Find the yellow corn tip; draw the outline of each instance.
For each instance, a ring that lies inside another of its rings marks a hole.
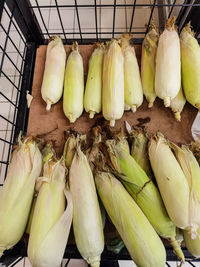
[[[197,40],[194,36],[194,34],[191,30],[190,23],[189,24],[185,26],[181,32],[180,36],[181,46],[181,57],[182,79],[182,83],[185,95],[186,98],[189,103],[195,107],[200,110],[200,79],[198,70],[200,67],[200,48]]]
[[[63,159],[64,157],[66,167],[69,168],[73,159],[76,149],[77,143],[77,141],[74,135],[72,134],[67,140],[65,144],[63,154]]]
[[[82,56],[80,54],[78,49],[78,45],[75,41],[72,46],[72,51],[69,56],[67,61],[65,73],[64,89],[63,104],[63,110],[65,114],[65,116],[69,119],[70,123],[75,123],[76,119],[80,117],[83,111],[83,105],[84,83],[84,73]]]
[[[103,115],[106,120],[110,121],[110,126],[114,128],[115,120],[119,119],[122,117],[124,110],[124,59],[121,48],[117,40],[112,40],[107,46],[104,57],[103,70],[103,82],[102,101],[102,105]]]
[[[92,54],[90,58],[89,64],[89,68],[88,73],[86,85],[84,99],[84,106],[85,110],[89,113],[89,118],[93,118],[95,114],[100,112],[101,111],[101,107],[102,77],[103,65],[104,49],[104,45],[102,44],[97,44],[97,46]]]
[[[122,45],[122,49],[124,56],[124,89],[125,105],[129,106],[133,113],[134,112],[135,112],[140,105],[142,104],[143,100],[143,94],[141,81],[139,68],[136,56],[134,47],[129,44],[130,36],[128,35],[123,35],[121,39]]]
[[[47,103],[46,110],[50,110],[52,104],[53,104],[57,103],[60,99],[62,95],[63,89],[64,76],[65,68],[66,54],[61,38],[58,36],[52,36],[50,42],[47,47],[47,52],[46,56],[45,67],[42,84],[41,91],[41,93],[43,100]]]
[[[104,240],[102,220],[97,196],[93,176],[89,164],[86,157],[78,146],[77,150],[73,158],[72,163],[70,168],[69,177],[70,189],[72,196],[74,209],[73,216],[73,227],[76,244],[79,251],[82,256],[91,266],[96,267],[100,265],[100,256],[103,250],[104,246]]]
[[[24,232],[27,223],[33,197],[34,193],[35,180],[40,174],[42,165],[42,161],[41,154],[35,141],[31,138],[25,138],[22,142],[19,136],[19,144],[12,154],[11,162],[10,162],[6,179],[3,186],[0,191],[0,256],[2,256],[4,250],[12,248],[21,238]],[[23,198],[21,197],[23,194]]]
[[[111,220],[115,226],[126,246],[133,260],[138,266],[149,267],[154,267],[156,266],[161,267],[165,266],[166,255],[164,247],[160,239],[155,231],[143,213],[131,197],[127,192],[122,185],[112,174],[105,172],[97,172],[95,176],[95,180],[97,188],[99,195],[108,214]]]
[[[150,29],[146,35],[142,45],[141,69],[141,76],[143,92],[148,102],[148,107],[150,108],[152,107],[155,100],[156,96],[154,85],[155,77],[155,68],[156,54],[159,35],[154,25],[150,25]]]

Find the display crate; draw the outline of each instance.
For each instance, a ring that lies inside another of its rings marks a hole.
[[[38,48],[42,49],[43,45],[47,45],[50,35],[60,35],[65,45],[71,45],[73,41],[77,41],[81,45],[86,45],[90,46],[99,40],[107,41],[113,38],[118,38],[123,32],[128,32],[133,34],[133,44],[140,46],[152,19],[162,32],[166,19],[173,15],[178,16],[176,21],[179,32],[186,23],[190,21],[197,38],[199,38],[200,28],[200,23],[199,19],[200,11],[200,1],[184,0],[176,0],[172,1],[168,0],[91,0],[70,0],[66,1],[54,0],[41,1],[37,0],[0,0],[0,73],[1,77],[0,88],[0,103],[4,110],[0,115],[0,134],[0,185],[1,187],[6,176],[12,148],[20,131],[26,134],[29,126],[30,133],[29,114],[29,110],[26,104],[26,90],[32,91],[35,63],[37,60]],[[6,266],[13,266],[23,258],[27,256],[26,247],[26,239],[22,239],[12,250],[7,251],[0,261]],[[102,257],[101,266],[118,266],[117,260],[130,260],[130,256],[125,248],[117,255],[110,252],[105,248]],[[75,245],[68,245],[64,257],[69,259],[76,258],[81,258],[77,250]],[[189,265],[194,266],[200,266],[200,262],[194,259],[184,247],[183,249],[185,256]],[[196,114],[194,109],[188,103],[186,108],[189,113],[187,127],[190,127]],[[171,248],[167,246],[167,266],[172,266],[171,262],[177,259]],[[55,28],[49,17],[45,14],[50,11],[53,15],[53,18],[57,20],[59,27]],[[74,15],[73,22],[68,19],[68,16],[72,11]],[[191,135],[185,137],[185,141],[189,141]],[[88,17],[84,16],[86,8],[88,13]],[[158,109],[160,104],[158,99],[158,105]]]

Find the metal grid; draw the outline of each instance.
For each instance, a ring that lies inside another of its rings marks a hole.
[[[199,15],[200,13],[200,0],[195,0],[116,0],[70,0],[66,1],[58,0],[0,0],[0,7],[0,103],[1,107],[0,112],[0,186],[2,186],[5,178],[13,144],[20,130],[26,132],[28,116],[28,111],[26,105],[26,90],[31,90],[36,49],[38,45],[47,43],[51,35],[58,34],[62,37],[65,44],[70,44],[75,40],[82,44],[93,43],[98,40],[108,40],[111,38],[118,38],[123,32],[129,32],[133,34],[133,39],[135,43],[141,43],[152,20],[162,31],[166,19],[172,15],[177,15],[177,24],[180,31],[185,24],[190,20],[198,38],[200,31]],[[13,250],[8,252],[2,260],[8,266],[14,266],[23,259],[25,265],[26,249],[24,243],[20,243]],[[128,260],[130,258],[126,250],[117,256],[104,250],[103,257],[104,261],[102,266],[106,266],[105,262],[112,260],[123,259]],[[65,254],[65,258],[81,258],[76,249],[73,245]],[[175,266],[170,262],[177,260],[170,248],[167,247],[168,261],[165,266]],[[188,260],[187,266],[200,266],[199,262],[192,261]],[[184,249],[185,254],[188,259],[192,256]],[[73,13],[73,20],[67,18]],[[108,266],[117,266],[110,262]],[[55,19],[58,23],[54,26]],[[66,262],[62,264],[65,266]]]

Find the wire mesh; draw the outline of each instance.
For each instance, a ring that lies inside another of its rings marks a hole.
[[[105,40],[112,38],[118,38],[122,33],[127,32],[132,34],[135,42],[141,43],[149,26],[152,21],[162,31],[164,27],[165,20],[171,16],[176,15],[179,28],[180,31],[190,16],[192,8],[200,8],[200,2],[188,0],[89,0],[82,1],[80,0],[71,0],[67,1],[57,0],[28,0],[14,1],[5,0],[0,2],[0,19],[1,17],[0,30],[0,103],[1,107],[0,112],[0,186],[2,186],[7,172],[10,156],[16,133],[16,127],[26,132],[26,120],[22,124],[18,125],[17,117],[21,111],[21,118],[26,115],[19,103],[25,104],[25,90],[30,90],[31,88],[22,88],[23,79],[28,80],[25,76],[25,72],[33,71],[33,65],[26,70],[25,65],[27,60],[28,50],[30,55],[30,42],[35,43],[31,47],[35,51],[33,47],[47,42],[51,35],[60,35],[66,44],[76,40],[80,43],[92,43],[100,39]],[[10,266],[14,266],[18,263],[23,260],[25,266],[25,256],[17,258]],[[199,262],[188,261],[186,266],[200,266]],[[175,263],[167,262],[166,266],[176,266]],[[199,29],[200,25],[194,25]]]

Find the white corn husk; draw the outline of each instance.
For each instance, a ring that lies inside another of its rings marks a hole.
[[[46,103],[47,105],[45,109],[50,110],[52,104],[54,104],[58,102],[62,96],[64,79],[65,68],[66,56],[66,52],[63,45],[61,38],[58,36],[52,36],[50,42],[47,47],[46,59],[45,64],[45,68],[44,72],[42,85],[41,90],[42,97],[43,99]]]
[[[120,45],[119,46],[118,41],[113,39],[107,46],[104,57],[103,72],[103,82],[102,101],[102,105],[103,115],[106,120],[110,121],[110,126],[115,126],[115,120],[119,119],[123,116],[124,110],[124,59]]]
[[[133,260],[138,266],[147,267],[164,267],[166,259],[166,253],[163,244],[155,231],[151,225],[146,217],[119,181],[111,174],[107,172],[97,172],[95,176],[95,180],[98,192],[105,208],[110,218],[115,226],[126,246]]]
[[[35,206],[31,226],[28,247],[28,256],[32,265],[35,267],[59,267],[61,264],[67,242],[72,220],[72,215],[73,211],[71,194],[68,188],[66,188],[65,181],[66,176],[65,171],[64,162],[62,159],[58,161],[51,159],[45,163],[43,173],[44,177],[40,177],[40,187]],[[65,198],[67,199],[67,206],[65,210],[66,201]]]
[[[28,137],[21,141],[19,136],[19,143],[17,147],[14,151],[12,155],[11,161],[9,165],[8,172],[6,179],[3,186],[0,191],[0,258],[5,250],[12,248],[21,238],[24,232],[27,223],[33,197],[36,178],[40,175],[42,165],[42,161],[41,154],[35,141],[30,137]]]
[[[192,239],[196,238],[198,234],[198,228],[200,231],[200,168],[198,163],[195,157],[188,147],[186,146],[179,147],[174,144],[171,144],[172,148],[179,163],[184,173],[187,180],[188,185],[190,192],[189,213],[189,217],[190,229],[189,231]]]
[[[181,119],[181,113],[183,109],[186,102],[185,96],[184,96],[183,92],[182,87],[181,87],[177,96],[171,100],[170,107],[171,109],[174,113],[174,115],[177,121],[180,121]]]
[[[142,85],[141,81],[139,68],[136,56],[134,47],[130,45],[130,42],[131,36],[127,34],[123,34],[121,39],[122,41],[122,49],[124,57],[124,88],[125,106],[127,110],[128,106],[134,113],[138,107],[142,104],[143,100],[143,94]]]
[[[191,30],[190,23],[187,23],[189,24],[185,26],[181,32],[180,36],[181,52],[181,59],[182,79],[182,83],[185,95],[186,98],[189,103],[200,110],[200,77],[199,73],[200,65],[200,49],[199,44],[197,40],[194,36],[194,34]]]
[[[155,88],[155,74],[156,56],[158,41],[159,36],[158,32],[154,26],[155,25],[150,25],[148,33],[146,35],[144,40],[142,44],[141,68],[141,78],[142,82],[143,92],[148,102],[148,107],[150,108],[152,107],[156,97]]]
[[[89,65],[88,75],[86,85],[84,97],[84,106],[85,110],[89,113],[89,118],[93,118],[95,114],[101,112],[102,100],[101,102],[102,94],[102,79],[103,65],[104,51],[104,47],[103,43],[101,44],[97,44],[97,46],[92,54],[90,58]]]
[[[193,232],[193,227],[191,223],[190,212],[190,191],[187,180],[184,174],[182,169],[170,147],[170,145],[159,132],[155,137],[151,138],[149,146],[149,156],[151,164],[158,186],[166,208],[169,215],[171,219],[178,228],[184,229],[190,232]]]
[[[174,25],[175,21],[175,17],[172,17],[167,21],[164,32],[160,35],[158,45],[156,59],[155,87],[156,95],[160,98],[164,100],[164,106],[169,107],[172,99],[176,97],[180,89],[181,83],[181,65],[180,46],[180,42],[179,37]]]
[[[86,157],[78,146],[75,154],[72,161],[69,174],[70,191],[71,191],[73,202],[73,227],[76,244],[79,251],[82,256],[88,263],[92,267],[96,267],[100,266],[100,256],[104,248],[104,240],[102,220],[96,191],[93,176],[88,162]]]
[[[72,50],[68,58],[66,66],[65,76],[64,87],[63,106],[63,110],[65,115],[69,120],[72,124],[73,123],[77,120],[76,119],[80,117],[83,111],[83,106],[84,84],[84,75],[83,60],[81,55],[80,55],[77,42],[74,42],[72,46]]]

